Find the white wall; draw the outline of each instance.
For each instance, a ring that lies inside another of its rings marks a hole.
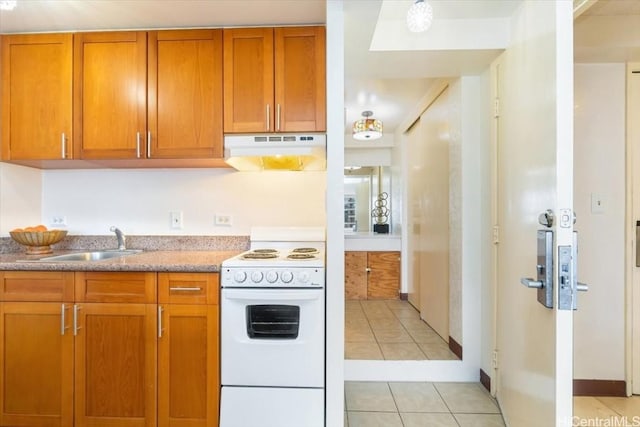
[[[8,235],[8,231],[17,228],[36,225],[42,223],[41,216],[41,174],[40,170],[4,163],[0,163],[0,235]]]
[[[344,375],[345,371],[344,360],[344,250],[343,205],[344,186],[343,182],[344,150],[344,16],[342,1],[327,1],[327,103],[328,107],[327,122],[327,141],[326,208],[327,214],[326,305],[326,426],[342,427],[344,420]]]
[[[110,234],[109,227],[115,224],[126,233],[138,235],[248,235],[251,226],[308,226],[325,224],[325,172],[239,172],[229,169],[146,169],[142,170],[111,169],[107,170],[50,170],[42,172],[42,221],[46,223],[54,216],[66,216],[70,234]],[[170,229],[169,211],[183,211],[184,229]],[[214,225],[214,214],[232,215],[232,227]]]
[[[624,332],[625,328],[624,306],[625,296],[624,288],[625,172],[625,63],[612,64],[576,64],[574,77],[575,97],[574,182],[574,207],[577,217],[575,228],[578,232],[579,249],[578,264],[578,280],[589,284],[589,292],[578,295],[578,308],[574,316],[574,377],[580,379],[596,379],[623,380],[625,376]],[[591,194],[598,194],[603,200],[603,212],[598,213],[591,210]]]

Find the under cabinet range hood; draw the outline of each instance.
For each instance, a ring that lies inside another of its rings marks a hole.
[[[287,171],[321,171],[326,169],[326,134],[310,133],[308,134],[230,134],[224,136],[224,158],[226,163],[240,171],[280,170]]]

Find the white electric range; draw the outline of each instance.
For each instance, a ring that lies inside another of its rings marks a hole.
[[[324,427],[325,336],[325,271],[324,266],[325,232],[323,227],[273,228],[252,228],[250,250],[223,262],[221,274],[222,289],[221,306],[221,427]]]

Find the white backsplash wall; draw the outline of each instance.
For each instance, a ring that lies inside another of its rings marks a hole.
[[[13,229],[37,225],[41,223],[41,172],[36,169],[4,163],[0,163],[0,236],[8,236],[8,232]]]
[[[248,235],[251,226],[323,226],[325,222],[325,172],[239,172],[228,169],[108,169],[104,170],[48,170],[42,172],[42,220],[48,227],[52,217],[66,217],[69,234],[110,235],[109,227],[116,224],[125,234],[140,235]],[[183,229],[170,228],[170,212],[182,212]],[[215,225],[215,214],[231,216],[231,226]]]

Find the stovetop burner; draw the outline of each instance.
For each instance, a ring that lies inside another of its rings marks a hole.
[[[262,249],[255,249],[251,250],[251,252],[261,254],[278,254],[279,251],[276,249],[268,248],[264,248]]]
[[[287,256],[287,259],[294,260],[305,260],[314,259],[317,257],[313,254],[307,253],[292,253]]]
[[[293,254],[316,254],[320,252],[317,248],[309,247],[301,247],[299,248],[295,248],[291,250],[292,255]]]
[[[274,259],[278,258],[279,255],[277,251],[273,252],[265,252],[251,251],[253,252],[249,252],[242,255],[242,259],[252,259],[257,260]]]

